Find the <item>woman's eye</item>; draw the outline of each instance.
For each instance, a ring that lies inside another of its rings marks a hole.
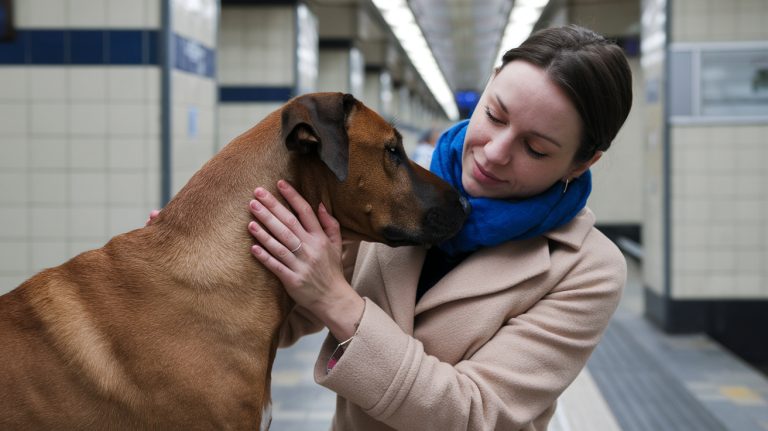
[[[533,158],[540,159],[546,157],[546,154],[538,152],[535,150],[533,148],[530,144],[526,143],[525,142],[525,146],[527,151]]]
[[[497,124],[504,124],[503,121],[493,115],[488,107],[486,107],[485,110],[486,115],[489,119],[491,121]]]

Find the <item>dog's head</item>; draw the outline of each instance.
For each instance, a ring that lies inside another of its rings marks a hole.
[[[400,133],[380,116],[350,95],[339,93],[314,93],[294,98],[282,110],[282,137],[289,150],[298,152],[321,162],[327,181],[314,180],[318,187],[329,187],[321,196],[325,196],[346,235],[393,245],[434,244],[444,241],[459,231],[469,211],[468,205],[453,188],[435,175],[410,161],[405,152]],[[322,175],[308,168],[307,174]]]

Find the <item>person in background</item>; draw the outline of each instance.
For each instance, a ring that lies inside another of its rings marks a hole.
[[[440,133],[436,128],[430,128],[421,134],[411,156],[412,160],[424,168],[429,169],[436,143]]]
[[[626,279],[626,262],[617,247],[594,227],[595,215],[585,206],[592,187],[589,168],[608,150],[632,107],[631,72],[621,48],[594,32],[577,25],[543,29],[503,55],[501,66],[494,69],[470,119],[457,123],[440,136],[430,169],[453,186],[470,201],[473,210],[461,231],[447,242],[428,248],[419,246],[394,248],[372,243],[342,244],[338,224],[323,206],[307,212],[308,203],[284,180],[277,187],[297,216],[263,188],[256,188],[250,208],[256,220],[247,225],[257,244],[250,249],[255,258],[279,278],[296,305],[281,331],[281,345],[286,346],[305,334],[326,328],[330,331],[315,363],[315,381],[338,394],[332,430],[546,430],[558,397],[577,376],[600,339],[617,305]]]

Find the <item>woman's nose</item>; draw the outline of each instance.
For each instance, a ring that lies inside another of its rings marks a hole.
[[[499,165],[505,165],[512,159],[512,142],[513,142],[511,134],[505,133],[503,134],[498,134],[494,136],[488,141],[484,147],[484,151],[487,161]]]

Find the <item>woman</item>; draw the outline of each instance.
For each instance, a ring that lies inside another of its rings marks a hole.
[[[262,188],[257,189],[251,207],[258,223],[248,225],[258,244],[251,249],[256,258],[279,277],[298,306],[283,331],[286,343],[325,325],[330,332],[316,363],[315,380],[338,393],[334,430],[416,429],[421,430],[545,430],[554,410],[556,399],[578,374],[598,341],[618,303],[626,272],[625,261],[616,247],[594,227],[594,214],[584,206],[591,189],[589,168],[607,151],[631,108],[631,73],[621,49],[587,29],[571,26],[539,31],[503,57],[503,65],[494,71],[470,120],[459,123],[442,134],[430,168],[469,198],[474,210],[460,234],[445,243],[427,250],[421,247],[389,248],[380,244],[361,244],[358,253],[348,252],[356,261],[350,283],[342,271],[342,247],[337,223],[325,209],[300,213],[300,223],[287,225],[291,212]],[[293,209],[307,203],[283,180],[278,188]]]

